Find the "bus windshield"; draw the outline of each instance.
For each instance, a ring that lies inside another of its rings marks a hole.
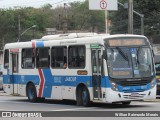
[[[150,48],[144,47],[115,47],[111,48],[108,48],[107,51],[107,60],[109,73],[110,77],[115,78],[136,78],[151,77],[153,74],[153,66],[151,52]]]

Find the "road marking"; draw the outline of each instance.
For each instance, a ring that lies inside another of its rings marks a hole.
[[[92,108],[78,108],[68,109],[64,109],[54,110],[50,110],[53,111],[72,111],[84,109],[94,109],[94,107],[90,107]]]

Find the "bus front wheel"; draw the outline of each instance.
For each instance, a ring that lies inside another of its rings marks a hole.
[[[37,100],[37,94],[36,89],[34,85],[35,84],[30,83],[27,87],[27,96],[30,102],[36,102]]]
[[[79,89],[78,87],[78,91],[77,95],[78,93],[77,100],[77,105],[81,106],[82,105],[86,107],[90,106],[90,99],[88,89],[85,87],[80,87]]]

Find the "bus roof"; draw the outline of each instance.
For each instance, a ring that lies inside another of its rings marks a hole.
[[[68,45],[75,44],[94,44],[92,43],[99,44],[103,44],[103,39],[117,38],[120,37],[141,37],[146,38],[145,36],[141,35],[124,34],[114,35],[103,34],[89,33],[72,33],[70,34],[65,34],[53,35],[49,35],[45,36],[40,39],[36,39],[29,41],[25,42],[21,42],[9,43],[5,45],[5,49],[8,48],[19,48],[30,47],[32,46],[32,42],[42,42],[42,40],[45,44],[45,46],[52,46],[61,45],[65,45],[70,44]]]

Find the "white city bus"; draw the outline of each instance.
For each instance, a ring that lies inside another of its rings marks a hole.
[[[152,99],[156,98],[156,78],[153,60],[153,51],[149,42],[145,36],[137,35],[111,35],[85,34],[72,33],[72,34],[59,35],[45,36],[41,39],[24,42],[10,43],[5,45],[4,50],[4,68],[3,75],[4,73],[3,85],[4,91],[10,94],[24,96],[28,97],[29,101],[34,102],[41,99],[48,98],[60,100],[73,100],[77,101],[77,105],[81,105],[88,106],[92,102],[112,103],[117,102],[124,104],[130,104],[131,101],[136,100]]]

